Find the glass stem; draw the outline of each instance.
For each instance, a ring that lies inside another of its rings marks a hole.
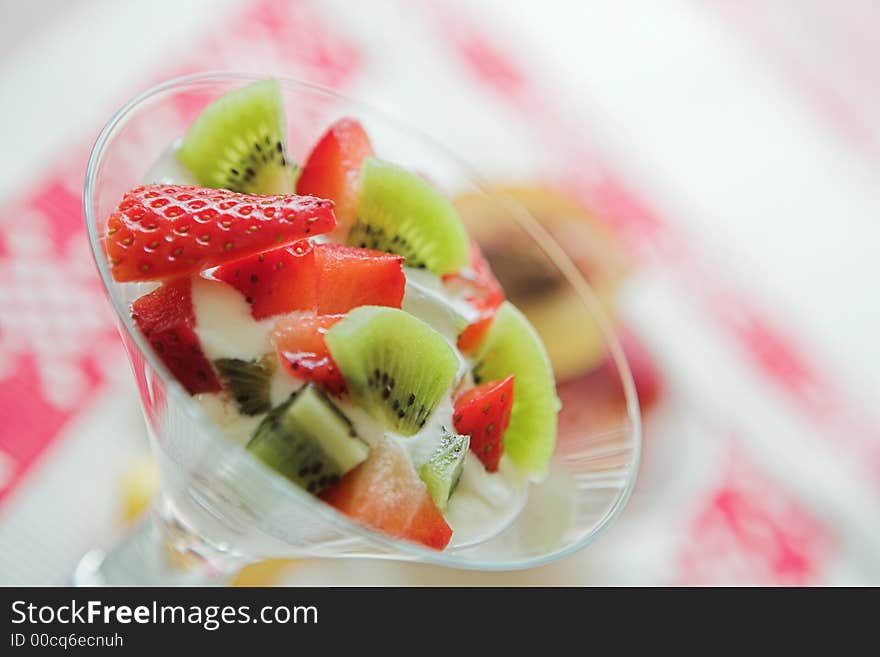
[[[78,586],[225,586],[246,562],[225,553],[221,553],[195,537],[172,518],[166,517],[157,509],[153,509],[108,552],[97,549],[86,554],[77,566],[72,583]]]

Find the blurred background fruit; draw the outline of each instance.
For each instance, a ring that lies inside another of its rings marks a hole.
[[[527,315],[544,340],[560,386],[560,396],[574,401],[586,387],[597,401],[590,414],[603,413],[609,421],[619,417],[624,398],[614,363],[605,354],[599,327],[549,258],[531,247],[531,239],[524,231],[511,233],[509,222],[498,216],[505,212],[506,198],[518,204],[530,214],[563,249],[591,286],[618,336],[630,363],[643,412],[650,410],[658,400],[662,386],[662,376],[646,346],[618,321],[617,305],[621,287],[630,272],[624,250],[599,218],[567,193],[539,183],[532,186],[490,185],[484,194],[473,193],[456,198],[454,202],[509,298]]]
[[[597,325],[549,258],[535,250],[531,238],[524,232],[511,233],[509,219],[505,218],[504,198],[509,198],[527,210],[564,249],[593,288],[609,316],[614,317],[614,297],[619,283],[626,271],[622,254],[607,231],[583,207],[563,193],[544,186],[529,187],[489,186],[486,195],[474,193],[458,197],[453,202],[483,252],[509,299],[527,315],[543,338],[558,378],[564,381],[596,366],[602,358],[602,341]]]

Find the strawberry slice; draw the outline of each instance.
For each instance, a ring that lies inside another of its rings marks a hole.
[[[137,299],[131,306],[132,318],[164,364],[190,394],[221,391],[221,386],[212,366],[202,351],[195,329],[195,317],[191,296],[191,278],[185,277],[164,284],[152,292]]]
[[[275,315],[296,311],[313,311],[320,315],[340,314],[360,305],[376,305],[400,307],[405,289],[405,276],[402,269],[403,257],[354,247],[331,244],[312,245],[304,240],[288,248],[269,251],[250,258],[221,265],[212,276],[237,288],[252,305],[252,315],[258,320]]]
[[[443,282],[452,289],[462,291],[465,299],[480,310],[495,310],[506,298],[502,287],[492,272],[489,264],[477,243],[472,240],[470,246],[470,262],[468,267],[456,273],[443,275]]]
[[[305,237],[330,231],[335,225],[332,202],[306,196],[263,196],[240,194],[226,190],[174,185],[145,185],[127,192],[116,210],[108,219],[106,232],[102,240],[111,264],[111,271],[117,281],[163,280],[199,271],[297,241]]]
[[[359,122],[349,118],[344,118],[335,122],[320,139],[307,159],[297,184],[297,192],[314,196],[333,200],[336,204],[337,234],[341,236],[347,233],[356,216],[356,208],[358,192],[358,180],[361,166],[365,158],[373,155],[373,149],[368,136]]]
[[[470,436],[470,448],[483,463],[487,471],[492,472],[497,471],[503,451],[503,436],[509,424],[514,392],[514,379],[512,375],[502,380],[488,382],[465,392],[455,402],[453,420],[456,432]]]
[[[323,492],[321,496],[327,502],[355,520],[391,536],[419,543],[434,549],[443,549],[451,541],[452,531],[430,496],[427,486],[422,482],[406,454],[389,443],[385,442],[373,447],[367,460],[345,475],[339,482]]]
[[[252,316],[258,320],[284,313],[300,310],[313,310],[316,306],[316,285],[314,249],[310,242],[303,240],[292,246],[265,252],[256,256],[222,265],[213,273],[213,277],[225,282],[239,290],[251,305]]]
[[[495,310],[484,312],[478,319],[465,327],[457,339],[457,344],[458,348],[462,353],[467,354],[473,353],[480,344],[494,317]]]
[[[296,314],[278,319],[274,326],[272,337],[279,359],[289,374],[295,377],[314,382],[330,394],[340,397],[346,390],[345,381],[330,355],[324,340],[327,330],[343,317],[343,315],[326,315],[322,316]]]
[[[315,259],[317,271],[317,314],[333,314],[344,313],[355,307],[363,305],[376,305],[400,308],[403,299],[406,281],[402,267],[403,257],[371,250],[327,243],[318,245],[315,250]]]
[[[468,268],[457,273],[445,275],[442,281],[453,291],[462,291],[465,299],[479,311],[479,317],[465,328],[459,337],[457,346],[463,353],[471,353],[478,347],[494,316],[497,309],[506,298],[503,289],[495,277],[478,244],[471,240],[470,263]]]

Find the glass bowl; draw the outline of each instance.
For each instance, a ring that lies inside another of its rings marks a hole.
[[[137,384],[152,448],[160,470],[160,492],[149,516],[110,551],[94,550],[83,558],[73,578],[80,584],[222,584],[245,564],[269,558],[330,557],[388,558],[480,570],[515,570],[544,564],[587,546],[616,519],[627,502],[637,477],[641,440],[640,413],[631,375],[601,303],[563,251],[522,207],[481,183],[479,175],[437,141],[366,106],[327,89],[294,80],[279,80],[288,119],[288,149],[295,161],[301,162],[332,119],[350,115],[363,123],[379,156],[424,174],[450,197],[479,195],[496,206],[494,240],[500,231],[528,246],[529,256],[557,273],[576,312],[568,314],[562,334],[575,351],[585,352],[583,341],[601,341],[600,350],[607,354],[612,376],[605,376],[600,398],[610,389],[622,402],[599,414],[586,412],[600,402],[593,385],[567,397],[560,415],[561,432],[546,481],[531,484],[524,508],[504,530],[483,542],[436,551],[371,530],[353,521],[276,474],[215,426],[166,369],[132,322],[128,305],[144,291],[142,286],[114,282],[99,240],[105,223],[125,191],[137,185],[174,140],[179,138],[204,106],[229,91],[260,79],[253,75],[220,73],[184,77],[167,81],[133,98],[112,116],[93,147],[85,180],[84,205],[89,238],[100,275],[113,307]]]

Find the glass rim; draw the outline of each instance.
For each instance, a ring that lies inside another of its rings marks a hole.
[[[623,389],[632,445],[632,457],[625,484],[610,507],[587,534],[566,547],[537,556],[516,560],[490,560],[470,559],[456,554],[456,549],[467,550],[480,544],[453,546],[450,551],[436,551],[402,539],[396,539],[360,524],[298,488],[266,467],[268,478],[283,498],[293,494],[297,503],[303,504],[341,531],[352,533],[388,551],[384,554],[344,555],[354,558],[387,558],[481,571],[509,571],[533,568],[553,562],[575,553],[592,543],[617,520],[631,496],[637,480],[642,450],[642,424],[638,399],[631,372],[616,334],[593,290],[562,248],[523,206],[506,195],[487,191],[488,184],[472,166],[430,135],[377,108],[318,84],[286,77],[270,76],[282,86],[319,94],[342,101],[425,143],[456,165],[471,184],[480,192],[502,201],[514,220],[537,244],[575,290],[597,324],[607,349],[615,364]],[[180,383],[170,373],[134,325],[127,303],[122,299],[111,273],[101,245],[94,199],[97,175],[105,153],[126,118],[147,101],[165,92],[198,84],[238,82],[244,84],[264,80],[267,76],[244,72],[213,71],[174,77],[159,83],[133,96],[114,112],[100,132],[90,152],[83,190],[83,207],[91,251],[104,288],[117,317],[117,321],[152,369],[161,376],[169,394],[183,398],[185,410],[216,439],[231,442],[184,390]]]

